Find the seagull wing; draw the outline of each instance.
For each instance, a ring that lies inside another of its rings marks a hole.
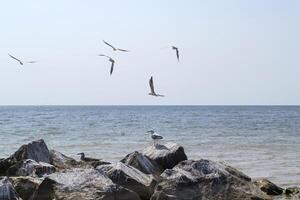
[[[150,89],[151,89],[151,93],[155,94],[154,87],[153,78],[152,75],[149,81]]]
[[[129,52],[129,50],[121,49],[118,48],[117,50],[125,52]]]
[[[22,61],[13,56],[9,54],[8,54],[10,57],[16,60],[22,65],[23,65]]]
[[[109,58],[108,56],[103,54],[99,54],[98,56],[103,56]]]
[[[37,61],[28,61],[27,63],[34,64],[32,63],[37,63]]]
[[[115,50],[116,48],[107,42],[103,40],[104,43],[109,46]]]
[[[114,67],[114,63],[116,62],[112,61],[111,60],[112,65],[111,63],[110,75],[112,75]]]
[[[178,48],[176,48],[176,53],[177,59],[179,62],[179,52]]]

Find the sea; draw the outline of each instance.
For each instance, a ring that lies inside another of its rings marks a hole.
[[[77,153],[83,152],[90,157],[100,158],[104,160],[114,162],[118,161],[131,152],[142,149],[148,145],[152,145],[151,137],[146,131],[153,129],[165,138],[160,143],[174,142],[183,146],[189,159],[208,159],[225,162],[242,171],[254,179],[266,178],[283,187],[300,185],[300,106],[0,106],[0,159],[10,156],[22,145],[37,139],[43,138],[50,149],[54,149],[79,160]]]

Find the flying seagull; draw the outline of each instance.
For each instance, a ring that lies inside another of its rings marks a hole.
[[[115,60],[108,56],[103,54],[99,54],[99,56],[103,56],[109,58],[109,60],[111,63],[110,75],[112,75],[114,67],[115,61]]]
[[[177,47],[173,46],[172,45],[172,49],[176,51],[176,56],[179,63],[179,51]]]
[[[163,139],[163,136],[160,135],[156,133],[155,132],[154,130],[150,130],[146,132],[151,134],[151,138],[152,138],[154,142],[154,147],[157,143],[157,141]]]
[[[8,54],[10,57],[19,62],[20,66],[21,65],[25,64],[19,59],[9,54]],[[36,61],[28,61],[27,63],[33,64],[31,63],[36,63]]]
[[[117,51],[130,52],[128,50],[117,48],[107,42],[103,40],[104,43],[109,46],[114,50],[112,51]]]
[[[88,162],[92,162],[99,161],[102,159],[97,159],[93,158],[85,157],[85,153],[81,152],[83,153],[79,153],[76,155],[81,155],[80,159],[83,161]]]
[[[149,83],[151,91],[149,94],[150,95],[158,97],[164,97],[164,95],[157,94],[154,90],[153,78],[152,75],[149,81]]]

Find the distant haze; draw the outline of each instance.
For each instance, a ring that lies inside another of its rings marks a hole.
[[[19,1],[2,1],[0,9],[0,105],[59,105],[63,104],[90,105],[141,104],[145,105],[170,104],[225,104],[300,104],[300,1],[265,0],[237,1],[233,0],[221,1],[211,0],[207,1],[193,0],[186,1],[164,0],[141,1],[137,0],[113,0],[109,1],[95,0],[84,1],[80,0],[65,0],[39,1],[35,0]],[[156,92],[167,96],[163,98],[156,98],[148,95],[149,91],[148,80],[153,75]],[[116,60],[114,73],[109,76],[110,64],[107,59],[96,55],[105,53]],[[9,57],[9,53],[25,61],[35,60],[39,63],[21,66]],[[103,39],[120,48],[129,49],[129,53],[115,52],[102,43]],[[180,64],[177,62],[174,50],[164,47],[173,45],[177,46],[181,54]]]

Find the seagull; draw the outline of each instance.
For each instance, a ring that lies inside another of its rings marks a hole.
[[[163,139],[163,136],[160,135],[156,133],[155,132],[154,130],[150,130],[146,132],[151,134],[151,138],[152,138],[154,142],[154,147],[157,143],[157,141]]]
[[[80,159],[82,160],[80,161],[91,162],[99,161],[102,159],[97,159],[86,157],[85,158],[85,154],[82,152],[83,153],[79,153],[76,155],[81,155]]]
[[[173,46],[172,45],[172,49],[176,51],[176,56],[179,63],[179,51],[177,47]]]
[[[112,75],[114,67],[115,61],[115,60],[108,56],[103,54],[99,54],[99,56],[103,56],[109,58],[109,60],[111,63],[110,75]]]
[[[150,95],[157,97],[164,97],[164,95],[162,95],[155,93],[154,88],[153,79],[152,75],[149,81],[149,83],[151,91],[149,94]]]
[[[15,57],[10,54],[8,54],[10,57],[19,62],[20,65],[24,65],[24,63],[19,59]],[[27,63],[33,64],[31,63],[36,63],[36,61],[28,61]]]
[[[112,51],[118,51],[129,52],[129,51],[124,49],[116,48],[107,42],[103,40],[104,43],[109,46],[114,50]]]

